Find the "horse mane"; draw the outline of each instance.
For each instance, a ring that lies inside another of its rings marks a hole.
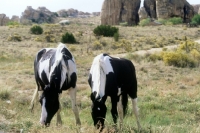
[[[95,85],[93,89],[94,89],[93,92],[96,91],[96,94],[95,99],[98,99],[99,97],[102,98],[103,96],[103,94],[105,90],[106,78],[106,74],[103,66],[104,64],[102,57],[103,59],[103,55],[100,55],[98,56],[94,59],[93,64],[92,73],[96,73],[96,75],[93,75],[93,79],[96,80]],[[94,68],[95,67],[97,68]]]
[[[65,44],[61,43],[59,43],[58,47],[56,49],[55,56],[55,60],[54,64],[51,68],[50,75],[48,76],[51,76],[53,71],[56,70],[54,69],[60,65],[61,65],[61,77],[60,88],[58,89],[61,89],[63,84],[67,77],[66,78],[66,74],[68,70],[68,65],[64,60],[63,56],[64,54],[62,52],[63,48],[66,48]]]

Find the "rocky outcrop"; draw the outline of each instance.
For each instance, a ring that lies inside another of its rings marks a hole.
[[[67,10],[64,9],[57,11],[58,16],[61,17],[83,17],[86,16],[84,17],[95,16],[99,16],[100,14],[100,12],[93,12],[92,14],[87,12],[79,11],[75,9],[72,8]]]
[[[164,19],[172,17],[179,17],[183,18],[184,22],[188,22],[194,15],[194,10],[193,6],[192,6],[185,0],[144,0],[144,5],[145,9],[150,17],[153,18],[160,18]]]
[[[127,22],[128,25],[134,25],[138,24],[139,20],[139,16],[138,12],[140,7],[141,0],[104,0],[102,7],[101,14],[101,24],[108,25],[106,24],[113,25],[117,25],[122,22]]]
[[[19,16],[13,15],[11,19],[11,21],[19,22],[20,19]]]
[[[0,14],[0,26],[4,26],[10,21],[9,17],[6,16],[6,14]]]
[[[200,6],[200,4],[194,4],[196,5],[192,5],[194,9],[195,14],[197,14],[199,10]]]
[[[156,0],[144,0],[144,7],[147,13],[150,18],[157,18],[156,9]]]
[[[28,6],[22,14],[21,20],[22,19],[27,19],[33,21],[31,22],[40,23],[45,23],[43,22],[51,23],[55,21],[56,17],[56,13],[52,12],[47,9],[45,8],[47,7],[40,7],[36,10],[34,9],[30,6]]]
[[[200,7],[198,13],[199,15],[200,13]]]
[[[140,20],[148,18],[149,15],[147,13],[144,7],[141,7],[139,10],[138,15],[139,13],[139,18]]]

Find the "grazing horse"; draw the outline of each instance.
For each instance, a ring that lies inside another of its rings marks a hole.
[[[69,92],[71,99],[72,103],[72,107],[76,120],[76,124],[80,125],[81,123],[80,121],[78,109],[76,105],[76,83],[77,79],[76,70],[76,66],[75,61],[72,55],[69,51],[64,44],[60,43],[57,48],[45,48],[39,51],[36,56],[34,63],[34,69],[36,85],[36,89],[33,96],[31,103],[31,110],[32,112],[34,106],[34,102],[37,96],[38,92],[38,91],[42,91],[42,93],[39,100],[41,104],[42,110],[41,114],[40,123],[43,125],[49,126],[51,120],[57,111],[57,124],[62,124],[62,123],[60,115],[61,106],[60,108],[59,95],[65,90],[69,90]]]
[[[133,111],[135,115],[137,122],[138,127],[139,131],[141,127],[140,125],[138,116],[137,99],[137,82],[135,68],[131,61],[130,61],[126,59],[118,58],[114,58],[106,54],[100,54],[94,58],[90,71],[89,77],[88,81],[91,88],[91,97],[90,95],[92,102],[92,110],[91,114],[93,119],[94,124],[97,128],[102,130],[104,127],[104,123],[107,109],[105,103],[108,95],[109,97],[110,95],[112,105],[111,112],[113,119],[113,120],[116,125],[118,116],[119,114],[120,122],[120,129],[121,129],[123,121],[123,116],[124,118],[126,112],[128,101],[128,95],[129,95],[132,101]]]

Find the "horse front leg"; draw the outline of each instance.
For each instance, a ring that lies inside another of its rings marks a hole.
[[[59,126],[57,125],[62,125],[62,122],[60,113],[61,109],[60,98],[60,94],[59,97],[59,108],[57,112],[57,121],[56,125]]]
[[[32,97],[31,104],[30,103],[30,108],[29,108],[32,113],[34,106],[36,97],[38,97],[38,90],[39,88],[37,84],[36,87],[36,88]]]
[[[113,119],[113,120],[116,126],[117,122],[118,115],[117,108],[117,98],[111,97],[111,101],[112,105],[111,112]]]
[[[78,108],[76,102],[76,91],[77,91],[76,87],[74,88],[70,88],[69,91],[70,96],[72,104],[72,109],[74,113],[76,121],[76,125],[81,125],[81,121],[80,120]]]

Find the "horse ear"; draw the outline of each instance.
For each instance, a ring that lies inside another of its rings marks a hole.
[[[91,93],[90,97],[93,102],[95,101],[95,95],[94,97],[93,93]]]

